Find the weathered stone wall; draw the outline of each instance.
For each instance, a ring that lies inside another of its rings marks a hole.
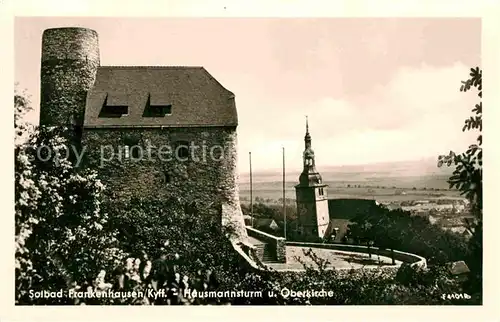
[[[284,238],[280,238],[276,240],[276,257],[277,261],[282,263],[286,263],[286,241]]]
[[[97,70],[100,64],[98,38],[96,31],[83,28],[56,28],[44,30],[42,43],[40,121],[40,125],[55,125],[66,126],[71,123],[82,126],[87,92],[94,83]]]
[[[83,134],[84,164],[98,170],[111,198],[124,198],[139,197],[162,198],[176,197],[187,203],[193,202],[202,207],[208,207],[212,204],[222,204],[223,222],[227,224],[232,221],[239,234],[246,235],[242,213],[240,209],[237,172],[236,129],[231,127],[191,128],[135,128],[113,129],[85,129]],[[179,142],[198,147],[189,149],[189,159],[177,158],[175,154]],[[130,159],[125,159],[124,146],[131,147]]]
[[[248,226],[246,228],[248,236],[251,236],[264,242],[272,247],[276,258],[275,258],[277,262],[286,263],[286,242],[285,238],[281,237],[274,236],[256,229]]]
[[[263,261],[265,249],[265,246],[258,246],[260,247],[255,247],[254,254],[258,260]],[[251,235],[251,233],[248,234]]]
[[[45,30],[42,37],[42,54],[41,59],[44,61],[55,59],[69,59],[85,61],[86,60],[99,62],[99,56],[98,35],[96,31],[90,29],[78,27],[68,27],[66,28],[53,28]]]

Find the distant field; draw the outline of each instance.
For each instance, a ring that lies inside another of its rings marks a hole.
[[[329,185],[328,192],[328,198],[358,198],[375,199],[382,202],[445,198],[460,198],[459,192],[455,190],[449,190],[447,185],[445,176],[439,177],[429,177],[395,178],[377,178],[377,180],[347,181],[324,181]],[[278,200],[282,197],[282,182],[257,182],[253,183],[253,197]],[[298,182],[286,182],[285,188],[286,198],[295,199],[295,186]],[[250,183],[240,183],[240,195],[243,201],[250,198]]]
[[[324,182],[329,185],[328,192],[329,198],[365,198],[376,199],[383,202],[416,200],[420,199],[453,198],[460,198],[459,192],[449,189],[448,181],[453,168],[438,168],[434,158],[426,160],[385,163],[335,167],[322,167],[318,169],[322,176]],[[253,184],[253,198],[271,199],[276,200],[282,198],[282,175],[280,170],[273,171],[254,171],[252,178]],[[295,191],[294,186],[298,183],[299,171],[287,171],[286,176],[286,198],[295,200]],[[241,173],[240,178],[240,194],[243,202],[250,199],[249,173]]]
[[[378,187],[408,189],[416,188],[437,189],[448,189],[449,186],[447,182],[449,175],[428,175],[416,176],[394,177],[377,177],[371,174],[358,174],[354,177],[348,178],[346,174],[339,174],[327,173],[322,175],[323,181],[332,187],[340,187],[355,186],[359,185],[363,187]],[[275,189],[278,185],[281,190],[282,183],[281,177],[277,176],[269,177],[265,177],[256,175],[253,177],[254,189],[258,183],[262,188]],[[287,180],[286,185],[292,187],[298,183],[298,175],[287,175]],[[249,189],[249,180],[243,177],[240,181],[240,189]]]
[[[328,198],[351,198],[374,199],[382,202],[399,201],[406,201],[424,199],[460,198],[458,191],[438,191],[440,192],[419,190],[413,191],[409,191],[404,195],[396,195],[396,189],[376,189],[372,192],[367,192],[368,189],[358,188],[347,188],[345,189],[332,189],[328,190]],[[260,198],[277,200],[282,198],[282,191],[278,189],[274,190],[264,189],[259,189],[258,185],[254,187],[253,194],[254,199],[258,197]],[[249,200],[250,196],[250,190],[241,189],[240,192],[241,201]],[[295,190],[290,189],[286,189],[286,198],[295,199]]]

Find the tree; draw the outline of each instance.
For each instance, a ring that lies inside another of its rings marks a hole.
[[[45,299],[30,299],[27,291],[55,291],[82,283],[96,276],[100,270],[109,269],[119,261],[122,255],[117,246],[115,234],[107,229],[107,215],[101,211],[102,194],[104,187],[94,171],[76,169],[66,157],[69,148],[63,135],[64,129],[40,127],[29,134],[28,139],[15,147],[15,226],[16,302],[22,304],[34,303],[43,304]],[[16,113],[15,121],[16,138],[23,134],[25,128],[20,126],[23,112],[29,101],[20,95],[15,95]]]
[[[482,144],[483,140],[482,133],[482,70],[477,67],[470,70],[469,78],[461,83],[460,91],[466,92],[472,89],[476,89],[479,100],[472,109],[472,115],[465,120],[461,131],[477,130],[479,133],[475,144],[470,145],[468,149],[463,153],[456,153],[451,151],[446,155],[442,155],[438,157],[438,168],[444,165],[456,167],[448,181],[450,188],[457,188],[470,202],[470,209],[476,220],[466,222],[467,227],[473,234],[469,242],[470,255],[467,262],[473,274],[475,280],[470,284],[478,286],[474,290],[481,291],[482,279],[482,210],[483,206],[482,195]]]
[[[364,213],[359,213],[351,220],[353,223],[349,225],[348,231],[349,235],[361,242],[373,241],[375,246],[391,250],[398,250],[412,253],[425,257],[430,265],[439,264],[443,264],[452,260],[463,260],[467,253],[467,247],[465,238],[452,232],[442,230],[440,227],[431,224],[428,219],[418,216],[412,216],[410,212],[399,209],[391,210],[383,206],[374,205]]]
[[[440,167],[444,165],[456,167],[448,181],[451,188],[457,188],[471,203],[473,212],[480,222],[482,218],[482,118],[482,101],[480,100],[472,110],[473,115],[466,119],[461,131],[477,130],[479,133],[477,139],[477,143],[470,145],[467,151],[460,154],[450,151],[448,155],[441,155],[438,159],[438,166]],[[471,69],[470,78],[462,82],[462,85],[459,91],[466,92],[473,88],[477,89],[479,98],[482,99],[482,71],[477,67]]]
[[[371,258],[371,246],[373,245],[375,238],[374,234],[375,232],[375,228],[372,223],[365,219],[358,217],[353,224],[349,226],[349,237],[353,239],[357,243],[362,243],[367,245],[369,257]]]
[[[33,126],[24,120],[26,113],[32,110],[30,98],[26,92],[20,93],[16,84],[14,98],[14,117],[15,139],[15,145],[17,146],[23,143],[24,139],[25,141],[31,132],[34,130]]]
[[[233,232],[232,226],[222,225],[222,219],[220,209],[215,206],[210,209],[200,209],[194,204],[188,204],[177,198],[164,199],[154,199],[134,198],[130,200],[122,200],[110,201],[103,205],[110,216],[110,223],[118,232],[121,248],[133,256],[139,256],[145,252],[152,258],[158,258],[161,254],[161,249],[166,241],[169,240],[169,257],[177,253],[185,260],[194,261],[189,265],[195,270],[201,268],[197,265],[214,268],[219,265],[225,264],[218,261],[222,258],[233,258],[227,254],[229,237]]]

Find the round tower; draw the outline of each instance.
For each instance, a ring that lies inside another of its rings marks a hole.
[[[42,39],[41,66],[41,90],[40,113],[40,125],[57,126],[75,126],[81,130],[85,109],[87,92],[93,86],[98,68],[100,64],[98,38],[97,31],[84,28],[53,28],[44,31]]]

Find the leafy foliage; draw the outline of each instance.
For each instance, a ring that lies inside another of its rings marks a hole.
[[[274,230],[264,226],[262,227],[258,227],[259,230],[278,236],[284,236],[284,222],[283,205],[269,205],[259,202],[258,202],[253,205],[253,214],[255,219],[264,218],[273,219],[278,224],[279,228]],[[295,203],[285,205],[287,232],[287,238],[293,240],[298,240],[300,236],[296,234],[295,228],[297,224],[297,209]],[[250,215],[250,205],[241,203],[241,208],[244,215]]]
[[[228,239],[233,232],[233,227],[227,225],[222,226],[220,207],[215,206],[211,209],[198,210],[195,204],[185,204],[180,199],[172,198],[167,200],[149,199],[136,199],[110,202],[106,206],[110,215],[110,225],[118,232],[121,246],[125,251],[133,256],[138,256],[146,252],[151,258],[158,258],[163,252],[164,243],[168,241],[170,251],[165,254],[169,257],[179,254],[181,261],[187,261],[192,272],[209,267],[213,269],[227,270],[231,262],[221,262],[219,258],[235,258],[234,250]]]
[[[36,128],[29,136],[28,140],[15,146],[15,219],[16,299],[19,304],[36,303],[43,304],[43,300],[30,299],[28,290],[57,290],[68,287],[76,281],[81,281],[95,275],[100,269],[114,266],[121,258],[121,251],[117,248],[118,242],[113,232],[105,229],[108,217],[101,209],[101,197],[104,186],[97,177],[97,173],[89,170],[77,171],[66,156],[68,148],[63,129]],[[16,96],[16,104],[26,104],[26,100]],[[22,129],[16,127],[16,134],[21,135]],[[16,112],[22,112],[21,108],[16,108]]]
[[[449,180],[450,188],[456,188],[471,201],[473,211],[480,221],[482,214],[482,153],[482,144],[483,140],[482,133],[482,100],[472,108],[473,115],[466,119],[461,131],[476,130],[480,132],[477,138],[477,144],[470,145],[466,152],[459,154],[452,151],[447,155],[441,155],[438,159],[438,167],[445,165],[450,166],[455,166],[455,170]],[[471,69],[470,78],[462,82],[462,85],[459,91],[466,92],[473,88],[477,89],[479,98],[482,99],[482,71],[477,67]]]
[[[19,92],[16,85],[14,97],[14,117],[15,139],[15,144],[16,146],[21,144],[33,130],[33,126],[24,120],[24,118],[28,112],[32,110],[30,99],[26,92]]]
[[[354,217],[348,231],[349,237],[360,243],[369,244],[371,241],[374,245],[384,249],[398,250],[417,254],[426,258],[429,264],[443,264],[449,261],[462,260],[467,253],[467,243],[464,237],[458,235],[448,231],[443,230],[437,226],[430,223],[428,219],[420,216],[412,216],[410,212],[401,210],[390,210],[382,206],[373,205],[366,213],[361,213]]]
[[[462,82],[460,91],[465,92],[475,89],[480,100],[472,110],[472,116],[465,120],[462,131],[477,130],[479,133],[477,139],[477,143],[470,145],[466,152],[459,154],[452,151],[447,155],[441,155],[438,159],[438,166],[446,165],[455,167],[452,175],[449,180],[450,187],[455,187],[470,201],[472,214],[475,216],[475,220],[464,222],[473,234],[469,242],[469,254],[466,262],[472,271],[469,288],[473,292],[481,292],[482,288],[482,220],[483,205],[482,194],[483,185],[482,181],[483,173],[483,163],[482,159],[483,153],[482,145],[483,141],[482,132],[482,70],[477,67],[470,70],[470,78]]]
[[[434,274],[419,271],[411,272],[417,281],[424,280],[426,284],[417,287],[412,283],[402,282],[387,270],[355,270],[344,272],[327,269],[327,262],[310,250],[305,254],[313,260],[313,265],[303,263],[306,271],[285,273],[268,270],[257,270],[244,265],[227,240],[224,233],[216,233],[224,228],[220,226],[217,214],[218,210],[196,209],[184,206],[179,201],[174,199],[165,201],[137,199],[120,205],[115,204],[111,207],[119,210],[113,216],[120,227],[119,237],[128,253],[133,254],[148,253],[147,258],[157,258],[151,262],[165,261],[167,267],[176,266],[175,271],[179,275],[157,279],[163,280],[158,285],[204,290],[199,282],[208,270],[215,278],[216,282],[206,283],[206,289],[217,291],[262,291],[262,297],[220,298],[216,301],[203,301],[175,296],[167,303],[188,304],[285,304],[289,305],[340,304],[449,304],[458,302],[443,300],[440,296],[446,291],[456,291],[460,289],[456,281],[452,280],[446,271]],[[327,290],[332,292],[332,296],[322,297],[287,297],[283,289],[294,290]],[[152,287],[145,278],[137,287],[144,289]],[[158,265],[152,264],[152,276],[156,276],[155,269]],[[148,299],[147,303],[161,304]],[[185,281],[180,287],[179,281]]]

